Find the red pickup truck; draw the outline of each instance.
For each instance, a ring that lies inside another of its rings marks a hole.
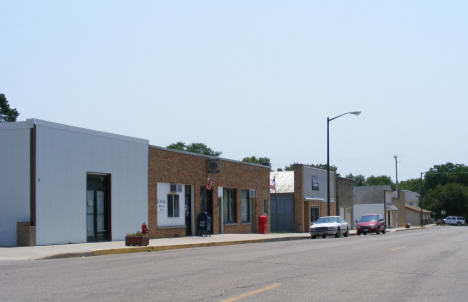
[[[361,235],[361,233],[365,235],[370,232],[374,232],[379,235],[381,231],[384,235],[386,232],[386,228],[385,219],[379,214],[366,214],[368,215],[364,215],[358,220],[360,221],[356,221],[357,229],[357,235]]]

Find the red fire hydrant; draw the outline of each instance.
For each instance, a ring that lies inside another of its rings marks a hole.
[[[146,222],[143,222],[142,227],[142,231],[140,232],[144,235],[147,235],[149,231],[149,227],[148,229]]]
[[[265,215],[261,215],[259,218],[259,230],[261,234],[265,234],[266,232],[267,216]]]

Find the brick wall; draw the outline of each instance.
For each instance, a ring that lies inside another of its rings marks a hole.
[[[224,224],[224,233],[252,233],[252,223],[256,224],[253,229],[258,232],[259,215],[263,214],[264,199],[266,197],[269,209],[269,168],[225,160],[221,160],[221,173],[208,175],[214,184],[211,191],[213,203],[212,214],[213,234],[219,233],[218,201],[218,187],[236,189],[237,224]],[[150,230],[150,237],[155,238],[181,236],[185,236],[186,232],[185,228],[157,228],[157,182],[172,183],[180,183],[186,185],[193,185],[194,191],[194,211],[195,223],[194,227],[197,232],[196,218],[200,211],[200,186],[205,186],[207,182],[206,161],[208,157],[169,150],[150,146],[148,164],[149,168],[148,175],[148,219]],[[241,222],[241,191],[245,189],[255,189],[257,193],[255,212],[255,217],[252,217],[252,222],[247,224]],[[270,231],[269,218],[266,231]]]

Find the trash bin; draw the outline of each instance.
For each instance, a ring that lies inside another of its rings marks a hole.
[[[259,229],[261,234],[265,234],[266,232],[267,217],[266,215],[263,215],[259,216]]]
[[[200,212],[198,216],[197,215],[198,225],[198,232],[200,236],[204,236],[202,235],[209,236],[211,233],[211,216],[207,213],[209,212]]]

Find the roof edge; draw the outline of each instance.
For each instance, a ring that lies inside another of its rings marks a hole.
[[[177,153],[192,156],[200,157],[208,159],[219,159],[228,162],[246,165],[257,167],[265,168],[270,169],[270,166],[267,166],[259,164],[246,162],[218,157],[207,155],[196,153],[185,151],[168,148],[154,145],[149,145],[149,148],[157,149],[159,150]]]

